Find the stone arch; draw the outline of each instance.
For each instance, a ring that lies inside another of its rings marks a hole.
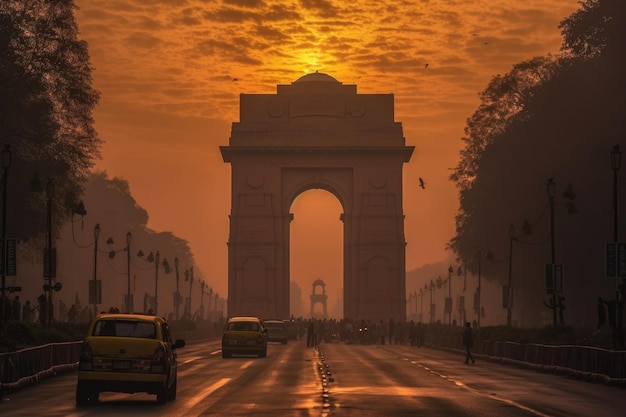
[[[321,304],[323,309],[323,318],[328,318],[327,301],[328,295],[327,297],[325,286],[326,285],[324,281],[320,279],[318,279],[313,282],[312,287],[312,291],[310,295],[310,317],[313,318],[314,316],[315,304]],[[321,287],[321,293],[316,292]]]
[[[402,206],[402,167],[411,157],[414,148],[405,145],[401,124],[394,121],[393,94],[356,94],[356,85],[345,85],[325,74],[316,73],[302,77],[290,85],[278,85],[276,94],[241,94],[240,99],[240,122],[233,123],[229,146],[220,147],[224,161],[231,164],[232,185],[229,241],[228,246],[229,266],[228,307],[229,315],[253,314],[263,317],[289,317],[290,239],[291,205],[298,195],[310,189],[323,189],[333,194],[342,205],[344,317],[375,320],[391,318],[397,321],[405,321],[405,258],[404,217]],[[245,287],[257,289],[254,294],[244,291]]]

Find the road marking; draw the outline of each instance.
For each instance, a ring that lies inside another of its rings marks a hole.
[[[212,393],[229,382],[232,378],[223,378],[218,381],[207,388],[198,394],[194,396],[189,400],[185,404],[186,408],[192,408]]]
[[[243,370],[250,366],[253,362],[251,359],[250,361],[248,361],[242,365],[241,365],[239,369],[242,370]]]
[[[221,349],[218,349],[218,350],[211,352],[210,351],[210,355],[214,355],[219,354],[221,353]]]
[[[530,413],[536,416],[541,417],[553,417],[552,415],[543,413],[537,410],[524,405],[512,400],[507,399],[498,397],[493,395],[488,395],[480,392],[468,386],[462,382],[455,379],[439,373],[429,368],[425,365],[415,361],[410,360],[410,363],[419,367],[434,375],[438,376],[445,380],[449,381],[462,388],[466,390],[471,391],[476,394],[481,395],[488,398],[502,402]],[[401,358],[404,360],[409,360],[406,358]]]

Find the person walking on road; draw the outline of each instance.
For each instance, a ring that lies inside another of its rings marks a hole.
[[[471,352],[473,345],[473,338],[471,326],[470,322],[466,322],[465,327],[463,333],[463,344],[466,350],[466,355],[465,364],[469,364],[470,359],[473,365],[475,360]]]

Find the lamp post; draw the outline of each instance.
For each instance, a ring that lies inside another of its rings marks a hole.
[[[191,321],[191,300],[193,280],[194,280],[193,275],[193,266],[189,268],[189,282],[190,280],[189,295],[188,312],[187,319]]]
[[[159,268],[160,254],[158,250],[155,255],[155,288],[154,309],[154,315],[158,315],[158,272]]]
[[[93,289],[92,294],[93,308],[94,318],[97,314],[97,297],[98,293],[97,288],[97,266],[98,244],[98,240],[100,235],[101,229],[98,223],[94,228],[94,260],[93,283]]]
[[[451,277],[453,270],[453,269],[452,265],[450,265],[448,270],[449,274],[448,279],[448,299],[446,302],[446,307],[449,317],[449,325],[453,324],[452,323],[452,305],[451,286],[452,282]]]
[[[551,264],[554,271],[555,259],[555,249],[554,216],[554,202],[556,191],[556,185],[553,178],[549,178],[546,185],[547,189],[547,194],[549,199],[550,207],[550,228],[551,250]],[[552,285],[553,287],[552,298],[553,320],[553,324],[556,328],[557,322],[557,303],[556,278],[553,271],[553,281]]]
[[[126,239],[127,247],[126,245],[127,257],[127,286],[126,309],[126,313],[130,313],[134,310],[133,301],[131,298],[131,282],[130,275],[131,277],[130,268],[130,264],[131,266],[130,259],[131,261],[130,254],[130,245],[132,241],[132,235],[130,231],[126,235]]]
[[[2,261],[1,272],[2,280],[1,284],[0,317],[0,328],[3,327],[6,320],[5,313],[7,310],[5,304],[8,300],[5,297],[7,266],[8,262],[7,251],[7,233],[6,228],[7,218],[6,214],[7,208],[6,199],[7,201],[7,182],[8,170],[10,166],[12,153],[11,154],[10,145],[6,144],[1,154],[1,159],[3,172],[2,177]]]
[[[621,164],[621,158],[622,154],[619,145],[614,145],[611,154],[611,165],[614,173],[613,188],[613,198],[614,230],[613,237],[615,245],[617,246],[619,242],[618,227],[618,174]],[[616,348],[620,348],[624,346],[623,326],[623,307],[621,279],[618,272],[616,275],[616,314],[617,316],[615,321],[616,327],[616,335],[614,344]]]
[[[175,304],[175,317],[178,322],[179,319],[179,307],[180,303],[179,282],[179,261],[178,257],[174,257],[174,262],[176,279],[176,283]]]
[[[510,243],[509,248],[509,262],[508,281],[508,285],[506,295],[507,317],[507,325],[510,326],[512,325],[512,317],[513,299],[512,276],[512,263],[513,247],[513,243],[515,239],[515,232],[513,224],[509,224],[509,239]]]
[[[434,321],[433,296],[433,292],[435,285],[433,280],[431,279],[429,288],[430,290],[430,302],[429,307],[430,305],[429,318],[429,322],[431,325]]]
[[[55,186],[54,181],[51,177],[46,184],[47,210],[47,242],[46,246],[47,260],[46,271],[48,299],[47,302],[48,306],[47,323],[47,328],[51,327],[53,311],[53,289],[52,282],[56,265],[53,259],[52,236],[52,200],[54,196]]]
[[[476,295],[476,299],[477,321],[477,325],[480,329],[481,315],[481,264],[482,254],[480,250],[478,252],[478,285]]]

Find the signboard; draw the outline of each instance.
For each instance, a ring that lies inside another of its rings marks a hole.
[[[548,294],[563,293],[563,265],[559,264],[546,264],[546,289]]]
[[[0,269],[5,271],[6,276],[16,276],[16,256],[17,252],[16,247],[16,239],[6,239],[6,248],[8,263],[7,261],[6,269],[4,270],[4,251],[0,247]],[[0,239],[0,243],[4,241]]]
[[[95,284],[94,280],[90,280],[89,283],[89,304],[101,304],[101,280],[95,280]]]
[[[513,307],[513,287],[506,286],[502,286],[502,304],[504,309],[508,309]]]
[[[609,278],[626,277],[626,243],[606,243],[606,277]]]

